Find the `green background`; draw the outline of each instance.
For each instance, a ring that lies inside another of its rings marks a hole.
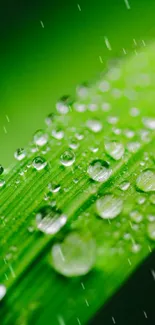
[[[131,9],[127,10],[124,0],[97,0],[57,1],[25,1],[5,1],[1,4],[0,21],[1,48],[0,55],[0,70],[1,74],[0,83],[0,154],[0,163],[6,167],[14,161],[13,153],[19,147],[24,147],[31,139],[33,132],[44,125],[44,119],[47,114],[55,110],[55,103],[60,96],[67,94],[74,95],[76,84],[95,78],[99,72],[103,70],[109,58],[125,57],[121,48],[125,48],[128,54],[133,53],[136,48],[143,47],[142,40],[146,41],[146,47],[155,37],[154,17],[155,13],[155,1],[129,0]],[[105,35],[110,40],[112,51],[107,50],[104,39]],[[137,42],[137,46],[134,45],[133,37]],[[42,28],[40,21],[44,22],[44,28]],[[79,11],[77,2],[80,6],[82,11]],[[101,55],[103,63],[98,59]],[[7,121],[6,114],[9,118],[10,122]]]

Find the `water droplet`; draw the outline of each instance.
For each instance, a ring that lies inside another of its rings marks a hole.
[[[86,124],[88,128],[92,131],[96,133],[100,132],[102,129],[102,124],[99,120],[93,119],[95,120],[88,120]]]
[[[147,169],[143,171],[142,171],[140,175],[138,177],[136,181],[136,184],[139,190],[140,189],[141,191],[148,192],[155,191],[155,170],[153,169]]]
[[[98,159],[96,159],[91,162],[87,170],[89,177],[95,181],[100,182],[106,182],[109,178],[112,173],[112,169],[110,168],[108,163],[106,161]]]
[[[142,221],[143,217],[141,213],[137,210],[132,211],[130,212],[130,216],[133,222],[134,221],[136,223],[140,223]]]
[[[80,98],[85,99],[88,97],[89,91],[88,85],[84,83],[85,84],[82,84],[78,86],[77,86],[76,90],[77,94]]]
[[[150,202],[153,204],[155,204],[155,194],[152,194],[150,197]]]
[[[48,183],[48,188],[52,193],[56,193],[59,192],[60,188],[61,188],[59,184],[55,183],[50,183],[49,185]]]
[[[68,113],[70,108],[71,102],[72,104],[70,97],[68,96],[64,96],[57,102],[56,107],[56,108],[59,113],[64,115]]]
[[[135,107],[132,107],[130,110],[130,115],[133,117],[135,117],[139,115],[140,113],[139,109]]]
[[[43,146],[47,143],[48,139],[48,134],[43,131],[45,130],[37,130],[34,135],[33,139],[35,144],[39,146]]]
[[[112,219],[118,216],[121,212],[123,208],[123,200],[119,197],[112,194],[108,194],[104,196],[97,200],[96,205],[96,209],[99,216],[104,219]]]
[[[1,176],[4,171],[4,169],[2,165],[0,165],[0,174]]]
[[[95,262],[96,254],[96,247],[95,243],[93,239],[85,236],[83,237],[79,234],[75,233],[71,233],[66,237],[62,243],[57,243],[53,245],[51,253],[52,255],[52,263],[55,270],[61,274],[68,277],[81,276],[87,274],[92,268]]]
[[[79,146],[79,144],[75,138],[71,138],[73,139],[70,139],[69,147],[74,150],[76,150]]]
[[[0,179],[0,188],[2,188],[5,184],[6,183],[4,179]]]
[[[106,102],[102,104],[101,107],[104,112],[106,112],[110,111],[111,107],[111,104],[107,102]]]
[[[72,165],[75,161],[75,156],[74,152],[70,149],[67,150],[61,155],[60,160],[61,164],[67,167]]]
[[[84,103],[80,103],[76,102],[73,104],[74,109],[78,112],[85,112],[86,110],[86,105]]]
[[[131,129],[126,129],[124,132],[125,136],[128,138],[133,138],[135,136],[135,132]]]
[[[55,118],[55,115],[52,113],[48,115],[45,120],[46,125],[50,126],[53,122]]]
[[[134,153],[135,153],[140,149],[141,145],[139,142],[135,141],[136,142],[130,142],[127,144],[127,148],[129,152]]]
[[[64,214],[62,214],[60,210],[58,210],[55,208],[48,205],[43,207],[37,212],[36,217],[37,228],[42,232],[49,235],[57,233],[62,227],[66,224],[67,218]]]
[[[107,119],[108,123],[113,125],[117,123],[119,119],[118,117],[114,116],[109,116]]]
[[[145,117],[142,119],[142,121],[145,127],[151,130],[155,130],[155,118]]]
[[[137,198],[137,203],[140,205],[144,204],[144,203],[146,200],[147,199],[143,196],[141,196]]]
[[[39,171],[45,168],[47,164],[47,162],[43,157],[37,156],[39,157],[35,157],[33,160],[32,164],[35,169]]]
[[[134,243],[131,248],[131,251],[134,253],[138,253],[141,249],[141,245],[136,243]]]
[[[155,222],[151,223],[148,225],[147,231],[148,235],[151,240],[155,241]]]
[[[120,189],[123,191],[129,190],[128,189],[130,186],[130,182],[126,181],[124,181],[120,184]]]
[[[105,143],[105,147],[106,153],[114,159],[116,160],[120,160],[123,157],[124,153],[124,146],[123,144],[119,142],[114,140],[115,141],[106,141]]]
[[[103,92],[108,92],[110,88],[110,83],[108,81],[104,80],[102,81],[101,81],[99,85],[99,89]]]
[[[18,148],[14,154],[15,159],[17,159],[19,161],[23,160],[26,156],[26,150],[22,148],[19,148],[19,150]]]
[[[0,301],[3,299],[6,294],[6,287],[2,284],[0,284]]]
[[[59,127],[53,130],[52,131],[52,135],[55,139],[60,140],[64,137],[64,131],[60,128]]]

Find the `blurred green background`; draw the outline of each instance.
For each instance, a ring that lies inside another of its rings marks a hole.
[[[6,0],[1,2],[0,19],[0,71],[1,75],[0,82],[0,163],[6,167],[14,161],[13,153],[17,148],[26,146],[35,130],[43,127],[45,116],[55,109],[55,103],[60,96],[67,94],[74,94],[76,84],[95,78],[99,72],[103,70],[109,58],[115,58],[125,56],[123,48],[130,54],[140,47],[146,45],[155,38],[154,16],[155,0],[128,0],[131,8],[127,9],[126,0],[82,0],[62,1],[58,0],[22,1],[10,1]],[[109,39],[112,48],[111,52],[106,48],[104,37]]]

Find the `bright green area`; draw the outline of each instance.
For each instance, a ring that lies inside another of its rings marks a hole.
[[[72,1],[65,4],[59,1],[59,6],[47,0],[40,6],[41,0],[35,10],[33,9],[33,0],[31,5],[27,4],[21,12],[22,0],[20,6],[15,11],[19,13],[11,17],[14,22],[14,29],[9,23],[11,18],[8,18],[8,26],[6,16],[4,25],[3,21],[5,14],[1,10],[2,20],[2,30],[4,30],[4,35],[1,42],[1,52],[0,69],[1,73],[0,120],[0,135],[1,141],[0,145],[1,159],[0,163],[8,167],[13,160],[13,154],[16,148],[25,146],[30,139],[32,133],[37,129],[43,126],[43,121],[46,115],[55,109],[55,104],[58,98],[64,94],[74,94],[74,89],[77,84],[94,78],[105,66],[109,58],[124,56],[122,48],[126,49],[129,53],[143,45],[142,40],[147,44],[155,37],[154,24],[154,12],[155,6],[154,1],[149,1],[149,6],[146,1],[138,1],[130,0],[131,9],[128,11],[123,0],[89,1],[84,0],[80,1],[81,11],[78,8],[77,3]],[[105,45],[104,36],[107,36],[112,46],[112,51],[109,51]],[[44,22],[44,28],[41,27],[40,20]],[[8,38],[4,36],[8,27]],[[103,59],[103,63],[100,62],[99,55]],[[137,41],[137,46],[135,46],[133,39]],[[9,118],[10,122],[7,121],[6,114]],[[11,13],[11,6],[8,7]]]
[[[115,292],[134,269],[150,252],[154,246],[154,241],[150,239],[148,225],[155,225],[150,216],[153,215],[154,207],[152,192],[142,192],[136,188],[136,179],[147,167],[154,173],[154,84],[155,75],[154,54],[154,45],[121,63],[113,66],[104,74],[90,85],[88,89],[88,95],[84,100],[77,94],[76,99],[77,104],[85,104],[86,112],[77,112],[73,103],[70,108],[68,114],[55,116],[52,125],[45,130],[50,139],[44,149],[39,148],[35,154],[31,152],[32,144],[27,148],[28,155],[21,163],[19,162],[3,177],[6,181],[6,186],[1,188],[1,200],[2,204],[0,215],[3,216],[1,226],[1,239],[0,282],[6,285],[7,293],[2,303],[0,317],[4,325],[21,324],[38,324],[67,325],[85,324],[105,301]],[[87,276],[68,279],[58,274],[52,269],[50,253],[53,243],[62,240],[71,231],[82,232],[84,236],[91,234],[96,242],[96,262],[93,269]],[[41,234],[35,227],[35,214],[39,207],[55,202],[57,207],[63,211],[68,217],[67,223],[57,235],[49,236]],[[101,219],[96,212],[95,203],[98,198],[102,197],[106,193],[112,193],[123,200],[123,210],[115,219],[110,221]],[[112,170],[112,176],[104,183],[93,182],[88,176],[87,168],[94,159],[102,159],[109,163]],[[124,144],[125,152],[122,158],[116,161],[105,153],[105,141],[114,139]],[[72,142],[72,137],[80,145],[75,151],[76,160],[71,167],[60,166],[60,157]],[[35,171],[31,165],[32,159],[38,155],[46,158],[47,166],[41,171]],[[95,133],[86,126],[90,119],[100,121],[102,128],[101,132]],[[61,185],[60,192],[49,195],[48,182],[55,182]],[[64,131],[64,138],[60,140],[53,138],[51,133],[59,127]],[[140,222],[133,220],[129,214],[135,210],[143,216]],[[120,190],[120,185],[124,181],[131,182],[127,191]],[[105,103],[110,103],[110,110],[105,112]],[[92,104],[96,104],[96,110],[92,111]],[[148,180],[154,188],[153,178]],[[130,108],[137,108],[136,113]],[[99,149],[92,153],[94,147]],[[136,150],[134,143],[139,144]],[[79,135],[83,136],[80,141]]]

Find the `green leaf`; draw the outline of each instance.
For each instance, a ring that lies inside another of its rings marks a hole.
[[[96,80],[88,85],[84,84],[78,87],[75,99],[64,97],[57,103],[57,112],[46,119],[47,126],[45,131],[36,132],[26,151],[19,149],[15,155],[18,161],[1,175],[1,226],[0,242],[1,246],[0,273],[0,281],[7,289],[6,295],[3,299],[0,314],[3,324],[57,324],[64,325],[85,324],[99,308],[119,287],[135,268],[152,250],[154,246],[155,218],[153,214],[155,201],[154,136],[155,123],[154,112],[154,82],[155,78],[154,45],[143,52],[116,65],[110,64],[105,72]],[[54,247],[62,248],[67,262],[60,261],[60,254],[54,252]],[[51,217],[56,219],[53,227],[49,231],[49,221]],[[75,264],[84,266],[83,271],[76,272]],[[42,225],[39,223],[43,216],[47,216]],[[73,276],[86,273],[90,271],[86,276]],[[59,273],[70,274],[69,278]],[[94,242],[96,247],[94,253]]]

